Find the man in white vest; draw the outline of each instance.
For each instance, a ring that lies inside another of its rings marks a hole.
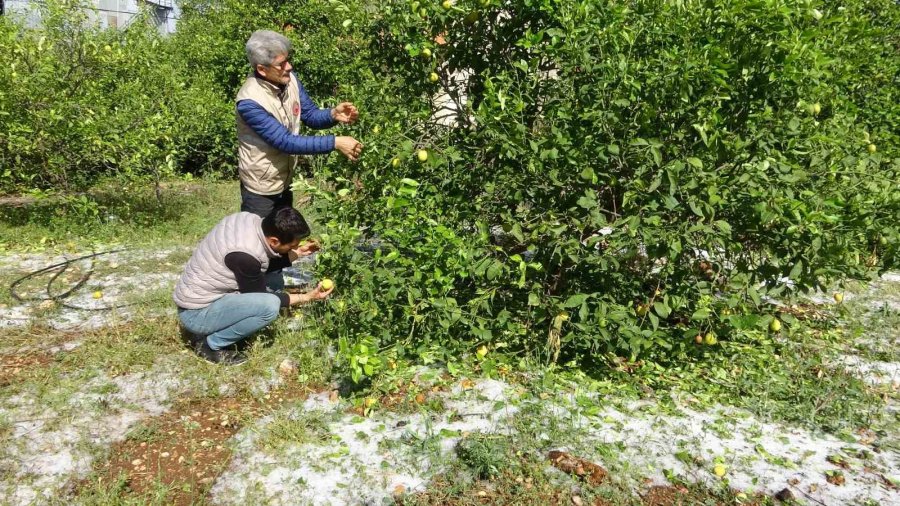
[[[299,135],[301,122],[312,129],[329,128],[337,123],[350,124],[356,121],[359,113],[353,103],[343,102],[332,109],[321,109],[314,104],[299,81],[289,60],[292,48],[290,40],[274,31],[260,30],[253,33],[247,42],[245,49],[252,71],[237,94],[236,101],[236,115],[239,146],[239,170],[242,198],[241,210],[265,217],[275,208],[293,206],[293,197],[290,186],[298,154],[326,154],[337,149],[351,161],[357,160],[363,148],[362,144],[348,136],[320,135],[309,136]]]
[[[292,208],[283,206],[263,218],[251,213],[243,212],[227,216],[214,227],[200,243],[185,266],[184,271],[176,285],[173,298],[178,308],[178,315],[183,329],[190,333],[195,351],[203,358],[216,364],[235,365],[244,362],[247,357],[234,346],[276,319],[282,307],[293,306],[327,298],[334,288],[323,290],[321,284],[306,294],[271,293],[266,284],[266,273],[288,266],[299,257],[312,254],[318,246],[313,242],[300,245],[300,241],[309,234],[309,227],[300,213]]]

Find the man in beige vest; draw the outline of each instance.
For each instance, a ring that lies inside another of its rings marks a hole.
[[[263,218],[251,213],[241,212],[223,218],[200,243],[187,263],[174,291],[173,298],[178,308],[178,316],[183,329],[191,340],[196,353],[208,361],[225,365],[235,365],[244,362],[247,358],[234,346],[277,318],[281,308],[328,298],[334,287],[324,290],[321,284],[308,293],[296,294],[272,293],[266,285],[266,273],[289,265],[299,257],[311,254],[316,249],[300,244],[300,240],[309,234],[309,227],[298,211],[285,206]]]
[[[299,136],[300,122],[314,129],[328,128],[338,123],[351,124],[358,118],[358,111],[352,103],[344,102],[332,109],[320,109],[311,100],[295,74],[289,60],[292,47],[290,41],[282,35],[268,30],[259,30],[252,34],[245,46],[248,59],[253,70],[236,96],[236,113],[239,148],[239,170],[242,198],[241,210],[265,217],[275,208],[293,206],[293,197],[290,186],[298,154],[326,154],[336,149],[353,162],[360,156],[363,146],[352,137],[327,135]]]

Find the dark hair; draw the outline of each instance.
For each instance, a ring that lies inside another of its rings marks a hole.
[[[310,230],[306,221],[299,211],[291,207],[282,207],[274,210],[266,217],[262,221],[262,229],[266,237],[275,237],[283,244],[291,243],[296,239],[300,239],[304,238],[310,234]]]

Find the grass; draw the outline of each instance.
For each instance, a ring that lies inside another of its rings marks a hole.
[[[69,249],[83,251],[94,245],[115,244],[146,247],[161,244],[178,244],[193,245],[223,216],[238,211],[240,200],[237,181],[198,180],[193,182],[171,182],[161,193],[161,199],[157,200],[153,186],[147,184],[123,189],[114,182],[99,185],[82,198],[67,199],[45,198],[25,206],[0,206],[0,247],[15,251],[37,251]]]

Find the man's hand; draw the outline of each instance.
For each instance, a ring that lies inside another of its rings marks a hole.
[[[308,240],[310,241],[305,241],[299,244],[297,248],[293,249],[288,252],[288,257],[292,263],[298,259],[298,258],[308,256],[314,253],[320,249],[320,246],[318,242],[314,240]]]
[[[352,124],[358,119],[358,110],[351,102],[342,102],[331,110],[331,116],[335,121],[346,124]]]
[[[335,148],[347,157],[350,161],[356,161],[359,157],[363,148],[363,145],[353,138],[348,136],[337,136],[335,139]]]
[[[289,294],[290,306],[307,303],[328,298],[335,288],[333,287],[327,291],[322,289],[321,283],[313,291],[300,294]]]

